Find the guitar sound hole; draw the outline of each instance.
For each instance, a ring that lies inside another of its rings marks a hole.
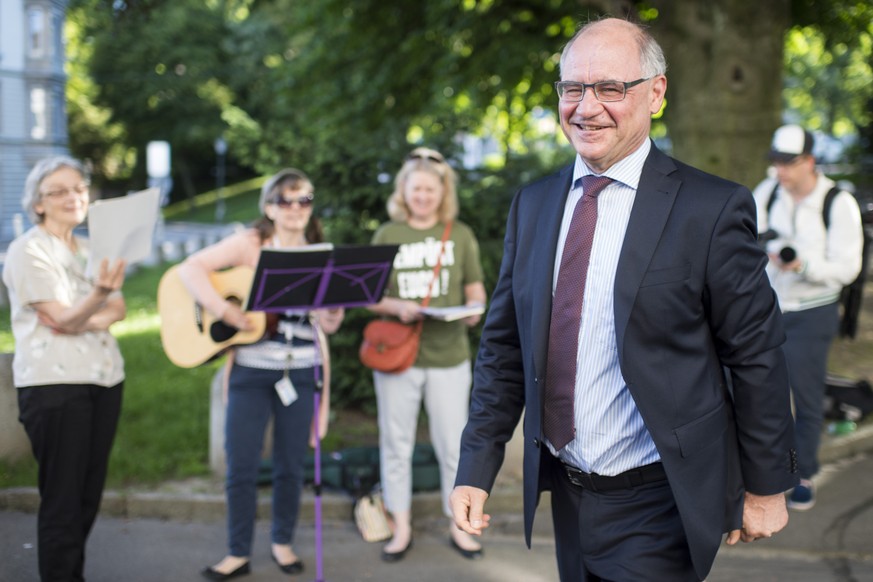
[[[232,338],[239,330],[238,328],[229,325],[222,321],[215,321],[210,327],[210,336],[214,342],[219,343],[226,341]]]

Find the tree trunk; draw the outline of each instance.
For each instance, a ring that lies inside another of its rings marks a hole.
[[[676,158],[706,171],[738,182],[752,188],[764,177],[767,163],[765,158],[773,132],[781,123],[784,34],[790,23],[790,0],[784,0],[716,0],[709,2],[694,0],[655,0],[650,3],[660,11],[650,30],[664,48],[668,64],[667,106],[664,117]]]

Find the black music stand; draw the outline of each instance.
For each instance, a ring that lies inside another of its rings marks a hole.
[[[313,245],[287,249],[262,249],[246,307],[247,311],[284,312],[290,310],[306,310],[335,307],[357,307],[377,303],[381,298],[399,245],[348,246]]]
[[[285,312],[291,310],[311,310],[320,308],[365,306],[376,303],[382,298],[399,245],[350,246],[313,245],[287,249],[262,249],[246,307],[246,311]],[[323,573],[321,474],[321,449],[319,429],[319,412],[323,387],[319,366],[314,366],[315,381],[313,422],[315,441],[314,477],[316,544],[316,582],[324,582]],[[315,330],[314,339],[316,350],[320,354],[319,332]]]

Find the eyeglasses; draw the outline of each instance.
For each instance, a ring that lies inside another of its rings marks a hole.
[[[67,188],[63,188],[47,191],[41,193],[42,197],[55,199],[64,197],[69,194],[72,193],[79,195],[86,194],[89,190],[91,184],[83,182],[75,186]]]
[[[427,160],[436,163],[440,164],[445,163],[445,160],[441,157],[432,154],[410,153],[407,157],[407,161],[416,160]]]
[[[560,99],[567,102],[582,102],[587,88],[593,88],[596,99],[601,102],[615,102],[624,100],[628,89],[653,78],[648,77],[629,82],[615,81],[601,81],[593,84],[589,84],[572,81],[559,81],[554,84]]]
[[[309,208],[313,203],[315,197],[311,194],[309,195],[305,195],[293,198],[286,198],[282,196],[278,196],[272,199],[270,203],[282,208],[290,208],[295,202],[302,208]]]

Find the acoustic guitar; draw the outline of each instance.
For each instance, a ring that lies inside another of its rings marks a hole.
[[[177,367],[192,368],[207,362],[219,356],[231,346],[252,343],[263,337],[266,327],[266,314],[262,312],[250,312],[249,317],[255,328],[250,331],[242,331],[217,319],[195,301],[182,282],[176,265],[166,271],[159,282],[157,299],[162,345],[167,356]],[[244,305],[253,280],[254,270],[248,267],[236,267],[231,269],[210,274],[210,283],[227,300]]]

